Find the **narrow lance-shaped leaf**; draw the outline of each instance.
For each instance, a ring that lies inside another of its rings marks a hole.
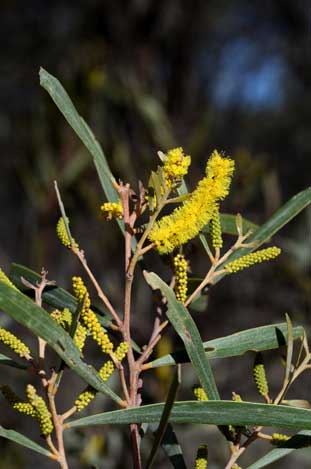
[[[263,326],[246,330],[230,335],[204,342],[203,344],[206,354],[209,359],[218,358],[225,358],[242,355],[249,351],[253,351],[258,352],[278,348],[287,344],[287,323],[282,323],[273,325]],[[161,366],[173,365],[189,361],[186,350],[177,350],[176,352],[161,357],[148,363],[148,368],[153,368]],[[293,327],[293,339],[295,340],[303,336],[305,330],[300,326]]]
[[[9,430],[4,428],[0,425],[0,437],[2,437],[15,442],[16,443],[48,457],[51,457],[52,455],[49,451],[35,442],[21,434],[13,430]]]
[[[106,196],[109,202],[118,202],[118,196],[114,187],[115,179],[112,174],[109,167],[105,156],[102,149],[91,130],[87,124],[77,111],[71,99],[57,78],[54,77],[41,67],[39,74],[40,76],[40,84],[49,94],[62,114],[91,154],[102,186]],[[124,224],[121,220],[117,220],[121,230],[124,234]]]
[[[181,338],[184,344],[195,371],[203,387],[210,399],[219,399],[219,395],[211,367],[205,353],[199,332],[190,314],[183,304],[177,301],[173,290],[159,277],[154,273],[150,273],[144,272],[146,280],[153,289],[160,289],[162,293],[167,299],[168,303],[167,316],[178,334]]]
[[[236,250],[228,259],[226,263],[230,262],[256,249],[271,238],[274,235],[284,226],[288,223],[305,208],[311,203],[311,187],[309,187],[294,196],[279,209],[275,213],[272,217],[256,230],[247,240],[248,244],[255,241],[256,245],[252,247],[247,247]],[[217,277],[215,283],[219,281],[225,274]]]
[[[5,355],[1,354],[0,355],[0,366],[8,366],[20,369],[27,369],[30,365],[26,363],[27,364],[20,363],[16,361],[13,360]]]
[[[175,403],[170,416],[170,422],[182,424],[189,423],[218,425],[253,426],[272,426],[311,430],[311,414],[309,410],[295,408],[279,405],[273,405],[244,402],[226,401],[184,401]],[[122,424],[158,422],[162,415],[164,403],[143,406],[138,408],[131,408],[98,414],[72,421],[67,424],[69,428],[78,427],[111,424]]]
[[[99,391],[105,394],[119,404],[122,404],[121,399],[101,380],[96,371],[81,360],[80,353],[78,349],[68,334],[50,317],[48,313],[23,294],[0,281],[0,308],[17,321],[30,329],[33,333],[46,341],[64,361],[68,366],[89,384]]]

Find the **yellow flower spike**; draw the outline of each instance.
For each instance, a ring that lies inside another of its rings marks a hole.
[[[223,244],[221,226],[220,219],[219,206],[217,205],[213,213],[210,223],[210,233],[212,241],[212,244],[214,248],[222,248]]]
[[[87,330],[79,321],[78,324],[73,340],[74,340],[74,342],[80,351],[82,351],[84,347],[86,338],[87,338]]]
[[[74,405],[77,407],[77,411],[80,412],[87,406],[88,406],[91,401],[95,398],[97,391],[89,385],[78,397],[75,401]]]
[[[42,397],[38,395],[35,388],[31,385],[27,385],[26,392],[27,397],[30,403],[36,411],[36,417],[39,423],[40,428],[42,435],[47,436],[53,431],[53,425],[52,421],[51,414],[48,409],[45,402]]]
[[[195,463],[195,469],[205,469],[207,468],[208,460],[208,449],[207,445],[202,445],[198,447]]]
[[[272,247],[261,250],[248,254],[225,265],[224,268],[230,273],[235,273],[239,271],[249,267],[252,265],[256,264],[276,258],[281,252],[281,249],[277,247]]]
[[[36,412],[33,406],[29,403],[23,401],[13,392],[9,386],[5,385],[4,385],[0,387],[2,393],[5,399],[8,401],[12,408],[23,414],[33,417],[36,417]]]
[[[191,158],[189,155],[185,155],[182,147],[177,147],[179,148],[172,149],[167,152],[165,161],[163,167],[163,172],[167,188],[173,188],[180,183],[183,178],[188,172],[188,168],[191,162]]]
[[[6,330],[2,328],[0,328],[0,341],[10,348],[13,351],[18,355],[23,358],[30,359],[31,357],[31,353],[29,348],[19,339],[13,334]]]
[[[113,373],[115,369],[115,368],[114,364],[112,360],[108,360],[99,371],[99,374],[103,381],[107,381],[111,376]]]
[[[195,396],[198,401],[207,401],[208,399],[208,397],[204,389],[200,386],[197,386],[193,387],[193,392]]]
[[[255,358],[255,360],[253,370],[253,375],[256,386],[259,394],[265,397],[268,396],[269,392],[269,388],[266,376],[264,364],[262,354],[258,353]]]
[[[276,433],[274,433],[270,436],[272,436],[271,444],[275,445],[279,445],[288,441],[291,437],[291,436],[284,434]]]
[[[81,311],[81,319],[84,325],[90,332],[93,338],[98,344],[101,348],[103,352],[109,354],[113,349],[113,345],[108,336],[103,330],[94,312],[90,308],[91,303],[89,295],[81,277],[73,277],[72,280],[73,286],[73,290],[74,294],[78,301],[84,301],[84,305]]]
[[[124,359],[128,351],[129,347],[129,346],[128,342],[124,342],[121,342],[117,348],[113,353],[117,360],[120,362]]]
[[[240,466],[236,463],[234,463],[231,467],[231,469],[242,469],[241,466]]]
[[[112,202],[107,202],[102,204],[100,208],[101,212],[102,215],[105,220],[111,220],[112,218],[121,219],[122,219],[123,215],[123,208],[121,202],[116,202],[118,203]]]
[[[234,169],[234,161],[228,158],[224,158],[215,150],[206,164],[206,177],[199,182],[197,187],[186,201],[181,207],[177,207],[170,215],[162,217],[154,226],[149,235],[149,240],[154,243],[156,248],[160,254],[166,254],[171,252],[176,248],[182,245],[198,235],[201,229],[211,220],[217,203],[228,195],[231,179]]]
[[[18,291],[17,287],[14,285],[4,272],[0,267],[0,281],[1,281],[11,287]]]
[[[175,277],[175,284],[174,289],[177,300],[184,303],[187,297],[188,285],[188,281],[187,272],[188,264],[185,258],[182,254],[179,254],[174,257],[174,262],[173,260],[174,265]]]
[[[58,237],[61,242],[65,247],[70,248],[72,247],[69,236],[68,235],[65,223],[63,217],[60,217],[57,223],[56,228],[56,232]],[[78,248],[78,244],[73,238],[73,247]],[[67,217],[67,222],[69,225],[69,220]]]
[[[60,325],[65,329],[66,329],[71,325],[72,319],[72,314],[68,308],[64,308],[63,311],[56,309],[55,310],[51,312],[50,316]]]

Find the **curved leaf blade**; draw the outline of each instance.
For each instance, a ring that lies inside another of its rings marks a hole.
[[[176,402],[172,410],[170,417],[170,423],[191,423],[216,425],[257,426],[271,426],[293,428],[298,428],[307,430],[311,430],[311,411],[303,409],[290,407],[279,405],[261,404],[245,402],[223,401],[217,401],[190,401]],[[103,413],[68,422],[67,426],[71,428],[85,426],[113,424],[150,423],[159,421],[165,404],[161,403]]]
[[[13,430],[9,430],[4,428],[5,427],[0,426],[0,437],[6,438],[7,439],[13,441],[18,444],[28,448],[36,452],[48,457],[50,457],[53,455],[49,451],[35,442],[21,434]]]
[[[24,364],[13,360],[5,355],[1,354],[0,355],[0,366],[8,366],[20,369],[26,369],[30,366],[28,363]]]
[[[100,378],[96,371],[91,367],[81,360],[79,351],[70,337],[49,315],[45,310],[41,308],[25,295],[0,281],[0,308],[15,320],[31,330],[34,334],[45,340],[72,370],[97,390],[107,395],[117,403],[122,405],[122,401]]]
[[[193,366],[202,385],[210,399],[219,399],[219,395],[211,367],[205,354],[202,341],[198,330],[190,314],[183,304],[177,301],[173,290],[158,276],[154,272],[150,273],[144,272],[147,283],[154,289],[160,289],[162,293],[167,299],[168,303],[167,316],[178,334],[181,337]]]
[[[226,358],[243,355],[249,351],[253,351],[258,352],[268,350],[275,349],[287,344],[287,323],[263,326],[242,331],[223,337],[204,342],[203,345],[205,350],[208,349],[206,355],[209,359],[218,358]],[[161,366],[174,365],[178,363],[188,362],[189,358],[185,350],[179,350],[174,353],[163,356],[148,363],[148,368],[155,368]],[[297,339],[303,336],[304,330],[302,326],[297,326],[293,328],[293,340]]]
[[[281,208],[276,211],[274,215],[256,230],[247,240],[247,243],[256,242],[256,247],[250,247],[238,249],[227,259],[226,263],[230,262],[256,249],[266,242],[270,240],[273,235],[274,235],[289,222],[311,203],[311,187],[309,187],[294,196],[284,204]],[[219,281],[225,274],[218,276],[215,283]]]

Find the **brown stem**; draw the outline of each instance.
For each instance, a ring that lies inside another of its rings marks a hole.
[[[110,312],[112,316],[120,328],[122,327],[122,322],[115,310],[101,288],[94,276],[88,265],[83,252],[76,248],[73,251],[76,255],[87,273],[95,288],[99,297]]]
[[[55,431],[58,449],[58,461],[62,469],[68,469],[68,465],[67,463],[64,445],[63,436],[63,416],[57,414],[55,402],[55,394],[54,383],[57,375],[55,373],[51,379],[50,383],[47,390],[47,395],[49,404],[49,408],[51,413]]]

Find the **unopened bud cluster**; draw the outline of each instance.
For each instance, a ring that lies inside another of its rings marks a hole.
[[[224,268],[230,273],[234,273],[249,267],[252,265],[256,264],[276,258],[281,252],[281,249],[277,247],[271,247],[252,253],[248,254],[225,265]]]
[[[207,468],[208,460],[208,449],[207,445],[202,445],[198,447],[195,463],[195,469],[205,469]]]
[[[53,425],[52,421],[51,414],[48,409],[45,402],[42,397],[38,395],[35,389],[32,385],[28,385],[26,389],[26,394],[28,399],[30,403],[36,411],[36,417],[39,423],[40,428],[42,435],[46,436],[50,434],[53,430]]]
[[[29,348],[19,339],[13,334],[6,330],[2,328],[0,328],[0,341],[10,348],[13,351],[18,355],[23,358],[27,358],[27,359],[31,358],[31,353]]]
[[[271,443],[275,445],[279,445],[286,442],[291,439],[291,436],[284,434],[276,433],[274,433],[271,435],[272,437]]]
[[[60,217],[57,223],[56,228],[56,232],[59,239],[64,246],[68,248],[75,247],[73,248],[78,248],[78,245],[74,239],[72,239],[72,243],[71,243],[69,235],[66,228],[65,222],[63,218],[64,217]],[[67,223],[69,226],[69,220],[67,217]]]
[[[183,303],[187,297],[188,285],[188,281],[187,270],[188,266],[187,262],[185,258],[182,254],[179,254],[174,257],[175,288],[174,289],[177,300]]]
[[[66,330],[69,328],[72,322],[72,313],[68,308],[64,308],[63,311],[57,309],[51,312],[51,316],[54,320]],[[83,349],[87,335],[87,330],[79,321],[78,323],[73,340],[76,345],[81,352]]]
[[[33,417],[36,417],[36,412],[33,406],[28,402],[26,402],[21,399],[13,392],[9,386],[5,385],[4,385],[2,386],[1,387],[1,391],[5,399],[8,401],[12,408],[23,414]]]
[[[222,235],[221,225],[220,221],[219,206],[217,205],[213,213],[210,223],[210,233],[212,241],[212,244],[214,248],[222,248],[223,244]]]
[[[103,352],[109,354],[113,349],[113,345],[108,336],[103,330],[94,312],[90,308],[90,297],[81,277],[72,277],[73,287],[73,291],[75,296],[79,302],[84,302],[81,312],[81,319],[93,338],[98,344],[101,348]]]
[[[254,379],[257,389],[258,393],[265,397],[269,394],[269,388],[266,376],[262,355],[260,353],[256,355],[255,361],[253,369],[253,375]]]
[[[78,412],[82,411],[94,398],[96,395],[97,391],[93,388],[90,385],[88,388],[79,395],[74,404],[75,404],[76,407]]]
[[[193,392],[195,396],[198,401],[207,401],[208,399],[208,397],[204,389],[200,386],[196,386],[193,388]]]

